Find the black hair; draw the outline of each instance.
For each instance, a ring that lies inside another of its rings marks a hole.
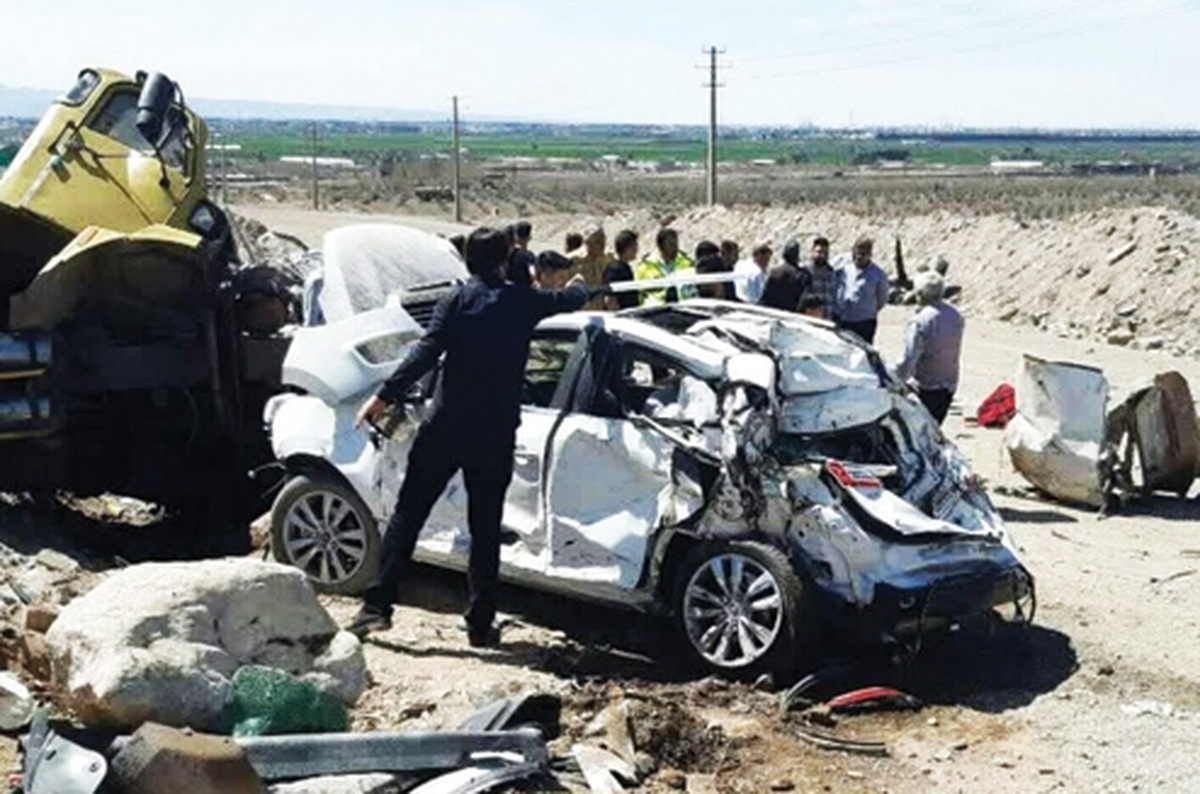
[[[656,233],[656,245],[660,248],[665,244],[666,240],[671,239],[678,240],[678,233],[673,229],[669,227],[663,227]]]
[[[802,313],[814,310],[824,310],[826,307],[826,302],[821,296],[813,294],[806,294],[799,300],[798,311]]]
[[[618,233],[614,239],[614,251],[619,255],[630,247],[638,242],[638,236],[636,232],[628,229],[624,229]]]
[[[568,232],[565,237],[565,251],[568,253],[582,247],[584,241],[582,234],[575,232]]]
[[[699,258],[695,266],[695,271],[699,274],[707,274],[728,272],[729,268],[725,260],[721,258],[719,254],[709,254]]]
[[[792,240],[787,242],[783,249],[782,254],[783,261],[798,267],[800,256],[800,247],[798,241]]]
[[[532,226],[530,222],[525,220],[517,221],[513,226],[515,240],[528,240],[532,234]]]
[[[457,250],[460,256],[465,260],[466,256],[466,236],[462,234],[455,234],[448,238],[448,242]]]
[[[711,241],[707,240],[703,240],[695,247],[695,259],[700,260],[713,255],[719,255],[720,251],[719,247]]]
[[[547,250],[538,254],[536,262],[536,266],[539,271],[545,270],[556,271],[570,269],[573,265],[572,261],[562,254],[555,251]]]
[[[477,276],[490,276],[496,274],[498,270],[507,260],[509,249],[509,242],[502,233],[494,229],[482,227],[471,232],[466,244],[467,255],[466,259],[468,271]]]

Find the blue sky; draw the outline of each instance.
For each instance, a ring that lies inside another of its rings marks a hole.
[[[451,94],[462,95],[464,114],[560,121],[699,123],[707,118],[703,46],[724,47],[720,116],[729,124],[905,125],[1200,128],[1200,0],[641,0],[497,0],[293,0],[288,4],[225,0],[173,3],[126,0],[8,1],[3,18],[10,42],[25,43],[0,49],[0,84],[42,88],[66,87],[84,64],[166,71],[192,96],[425,109],[448,107]]]

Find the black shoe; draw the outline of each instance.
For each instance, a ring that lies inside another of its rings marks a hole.
[[[499,646],[500,642],[500,630],[497,626],[491,625],[481,629],[468,629],[468,641],[470,646],[476,648],[493,648]]]
[[[391,617],[369,607],[363,607],[344,629],[362,640],[369,634],[376,631],[386,631],[392,627]]]

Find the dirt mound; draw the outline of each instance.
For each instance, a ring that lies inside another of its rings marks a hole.
[[[628,211],[605,217],[556,215],[534,218],[535,248],[560,246],[564,234],[600,219],[611,235],[623,227],[640,233],[642,252],[653,250],[653,235],[665,219],[680,232],[682,249],[690,253],[700,240],[736,240],[746,255],[756,242],[770,242],[778,253],[785,241],[822,233],[832,239],[834,256],[847,252],[855,237],[866,234],[876,239],[876,260],[894,275],[895,238],[900,237],[908,269],[942,255],[950,261],[949,281],[963,286],[962,304],[971,315],[1041,327],[1061,336],[1200,356],[1200,326],[1186,322],[1197,307],[1200,283],[1195,254],[1200,248],[1200,220],[1186,213],[1155,207],[1098,210],[1054,220],[1028,220],[1009,214],[973,215],[940,211],[919,215],[865,217],[838,209],[740,208],[715,207],[691,209],[673,219],[661,218],[647,210]]]
[[[632,738],[639,751],[647,753],[658,761],[659,765],[683,771],[704,773],[716,771],[729,757],[729,741],[719,727],[706,725],[691,711],[678,704],[643,701],[633,701],[631,707]]]

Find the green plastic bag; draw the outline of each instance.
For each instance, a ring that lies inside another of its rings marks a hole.
[[[226,722],[233,736],[255,736],[300,733],[344,732],[348,728],[347,708],[337,699],[322,692],[313,684],[296,678],[282,670],[260,666],[244,666],[237,671],[232,680],[231,696],[226,708]]]

